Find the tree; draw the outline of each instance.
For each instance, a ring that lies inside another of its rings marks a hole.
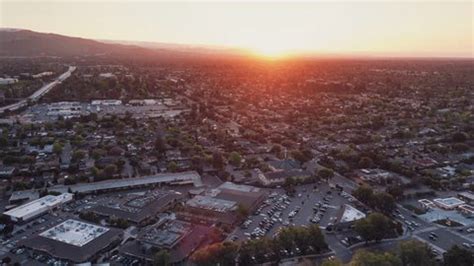
[[[396,204],[394,198],[389,194],[385,192],[380,192],[382,193],[376,193],[373,197],[372,201],[371,201],[374,207],[375,208],[381,212],[388,215],[392,213],[396,208]]]
[[[340,261],[335,259],[333,260],[324,260],[321,265],[322,266],[343,266],[343,263]]]
[[[400,266],[402,265],[401,261],[398,257],[391,253],[375,253],[364,250],[358,250],[352,259],[350,263],[351,266]]]
[[[468,137],[467,133],[463,132],[457,132],[453,134],[452,139],[455,142],[465,142],[468,138]]]
[[[399,250],[398,254],[402,262],[402,266],[428,266],[436,264],[433,258],[433,254],[431,248],[426,244],[416,240],[408,240],[410,241],[401,242],[399,246]]]
[[[374,164],[371,158],[367,157],[363,157],[359,160],[358,164],[360,168],[371,168],[373,165]]]
[[[249,211],[248,208],[241,204],[238,204],[237,209],[237,213],[240,218],[244,219],[249,215]]]
[[[372,200],[374,195],[372,188],[371,188],[367,186],[361,186],[354,190],[352,194],[352,195],[360,201],[365,204],[369,204]]]
[[[277,157],[284,157],[282,156],[283,150],[284,148],[279,144],[274,144],[270,151],[270,152],[274,153]]]
[[[213,153],[212,159],[212,163],[214,167],[214,168],[219,169],[223,169],[225,165],[225,161],[223,156],[219,151],[218,153],[217,151]]]
[[[232,242],[221,242],[219,243],[211,244],[199,249],[191,256],[191,260],[198,265],[218,265],[216,264],[225,265],[234,265],[237,255],[238,245]]]
[[[355,230],[366,242],[375,240],[377,242],[388,236],[393,232],[393,228],[391,220],[382,214],[378,213],[370,213],[366,218],[358,220],[355,224]]]
[[[399,199],[403,197],[403,188],[401,186],[397,185],[393,185],[388,187],[387,186],[386,192],[393,196],[395,200],[396,199]]]
[[[153,257],[153,266],[166,266],[170,265],[170,255],[168,251],[166,250],[159,250]]]
[[[167,166],[167,170],[171,172],[176,172],[178,168],[178,166],[176,162],[174,161],[170,161],[172,162],[169,162]]]
[[[234,151],[229,154],[229,162],[236,167],[239,167],[241,163],[242,157],[241,159],[241,155],[237,152]]]
[[[53,147],[53,151],[55,154],[59,154],[61,153],[63,149],[63,145],[62,144],[58,142],[54,142]]]
[[[74,151],[74,152],[72,156],[72,161],[75,162],[79,161],[85,158],[86,154],[87,153],[83,150],[78,150]]]
[[[8,143],[8,139],[5,137],[0,137],[0,146],[5,147],[6,147]]]
[[[312,154],[311,151],[307,150],[295,150],[291,152],[291,154],[293,158],[301,163],[304,163],[308,161],[312,158]]]
[[[114,164],[108,164],[104,169],[104,175],[107,177],[111,177],[117,173],[117,169],[118,170],[116,165]]]
[[[328,180],[334,176],[334,172],[331,169],[325,168],[322,169],[318,171],[318,176],[322,179]]]
[[[164,153],[166,150],[166,144],[164,140],[161,136],[158,136],[155,141],[155,149],[160,153]]]
[[[443,256],[444,261],[444,265],[449,266],[455,265],[458,266],[470,266],[474,265],[474,257],[472,252],[456,245],[455,245],[449,249]]]

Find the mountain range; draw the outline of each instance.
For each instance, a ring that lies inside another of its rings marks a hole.
[[[221,55],[232,55],[239,56],[244,54],[244,51],[236,49],[206,46],[196,46],[173,44],[146,42],[118,41],[102,40],[95,40],[49,33],[43,33],[22,29],[0,28],[0,56],[20,56],[24,57],[33,56],[58,56],[62,57],[75,56],[112,55],[118,56],[151,57],[170,57],[209,56],[210,54]]]

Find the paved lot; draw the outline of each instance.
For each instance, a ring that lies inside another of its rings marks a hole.
[[[296,194],[292,197],[286,196],[283,189],[278,189],[270,190],[270,195],[276,195],[265,202],[269,203],[261,209],[259,213],[250,216],[249,220],[252,221],[247,228],[237,228],[231,236],[236,236],[240,240],[248,239],[250,234],[256,230],[256,228],[261,228],[260,223],[266,219],[270,220],[274,217],[276,221],[264,235],[268,237],[273,237],[280,227],[284,226],[293,225],[299,226],[304,225],[308,225],[315,216],[315,204],[327,205],[326,212],[320,212],[321,218],[318,224],[324,229],[328,224],[333,223],[340,208],[344,204],[348,203],[347,199],[339,195],[337,189],[330,189],[328,183],[322,183],[317,185],[309,184],[296,187]],[[275,210],[274,215],[277,211],[282,213],[279,217],[271,216],[267,213],[278,206],[283,206],[282,210]],[[289,214],[298,209],[300,210],[293,216]]]
[[[454,245],[457,245],[466,248],[468,247],[462,245],[466,243],[474,247],[474,241],[470,241],[470,240],[453,233],[449,230],[444,228],[439,228],[434,230],[417,234],[416,236],[425,242],[427,242],[441,249],[443,252],[449,249]],[[434,234],[433,233],[437,235],[436,240],[430,239],[430,234]],[[474,248],[468,248],[472,251],[474,251]]]

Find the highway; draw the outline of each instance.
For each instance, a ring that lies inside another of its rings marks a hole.
[[[26,106],[28,103],[28,101],[33,101],[33,102],[38,100],[44,95],[50,91],[53,87],[67,79],[76,68],[75,66],[69,66],[68,70],[53,81],[45,85],[36,91],[31,95],[29,97],[22,100],[16,103],[1,107],[0,108],[0,114],[2,114],[7,110],[11,111],[15,111],[21,108]]]

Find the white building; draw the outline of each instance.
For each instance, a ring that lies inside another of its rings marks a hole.
[[[461,205],[465,204],[465,202],[457,198],[453,197],[448,197],[450,198],[442,198],[434,199],[433,202],[439,207],[446,210],[452,210],[460,206]]]
[[[111,99],[107,100],[94,100],[90,103],[93,105],[100,105],[111,106],[115,106],[122,105],[122,101],[120,100]]]
[[[3,213],[4,215],[9,216],[12,221],[17,222],[23,222],[52,210],[59,206],[72,200],[74,195],[70,193],[64,193],[57,196],[49,195],[43,197],[33,201],[27,203]]]

